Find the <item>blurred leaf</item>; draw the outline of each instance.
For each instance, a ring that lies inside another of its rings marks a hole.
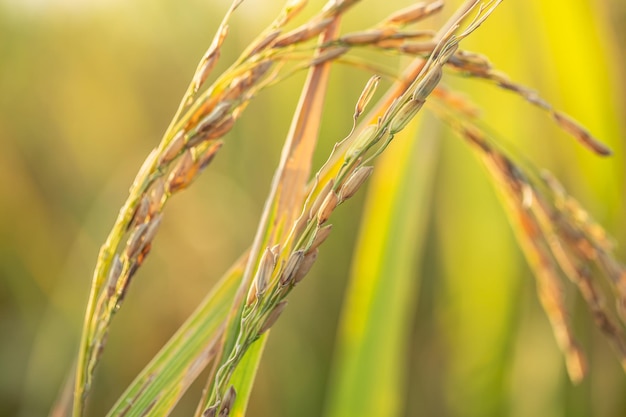
[[[433,119],[430,117],[423,121],[414,120],[408,128],[401,132],[378,163],[370,186],[343,310],[334,363],[332,381],[328,389],[329,401],[325,416],[329,417],[354,415],[363,416],[401,416],[405,394],[407,348],[411,333],[411,325],[418,299],[419,277],[417,267],[423,245],[429,208],[432,179],[436,157],[436,134],[433,128]]]

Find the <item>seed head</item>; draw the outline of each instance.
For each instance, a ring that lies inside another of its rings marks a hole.
[[[201,60],[192,81],[193,92],[196,93],[203,84],[218,60],[220,55],[220,49],[228,32],[228,25],[220,25],[211,45]]]
[[[350,50],[350,47],[344,46],[340,46],[338,47],[334,47],[327,49],[319,55],[312,60],[310,65],[315,66],[331,60],[333,60],[341,56]]]
[[[127,226],[127,230],[131,229],[137,225],[145,222],[147,215],[148,217],[150,203],[149,198],[145,195],[143,195],[134,211],[130,221]]]
[[[300,282],[308,273],[314,264],[315,260],[316,260],[318,255],[319,249],[316,248],[306,253],[304,259],[301,264],[299,268],[295,274],[293,280],[294,285]]]
[[[329,224],[323,227],[318,227],[315,232],[315,234],[311,241],[311,243],[307,249],[307,253],[317,249],[317,247],[321,245],[328,237],[332,229],[332,225]]]
[[[326,18],[294,30],[280,37],[273,46],[278,47],[283,47],[298,43],[303,42],[319,34],[333,22],[334,18]]]
[[[144,223],[137,226],[132,233],[127,242],[126,249],[126,254],[129,259],[135,258],[137,254],[141,251],[143,244],[143,240],[148,228],[148,223]]]
[[[164,181],[165,181],[163,177],[160,177],[154,181],[150,188],[149,193],[148,191],[150,201],[149,214],[151,216],[155,213],[160,212],[163,204],[163,199],[165,192]]]
[[[184,189],[192,182],[199,167],[195,162],[191,150],[186,150],[171,172],[168,178],[168,192],[171,193]]]
[[[554,112],[553,116],[557,123],[567,132],[573,136],[582,144],[597,154],[603,156],[607,156],[612,154],[612,152],[608,147],[597,140],[585,129],[575,121],[567,116],[559,112]]]
[[[257,294],[257,285],[255,280],[252,284],[248,291],[246,299],[246,306],[249,307],[253,305],[258,299]]]
[[[419,54],[430,53],[435,49],[436,45],[435,41],[426,41],[422,42],[407,43],[403,45],[399,48],[403,53],[410,54]]]
[[[196,132],[206,132],[212,129],[227,113],[231,107],[231,102],[227,101],[220,101],[211,112],[199,121],[195,129]]]
[[[136,264],[137,266],[141,266],[146,258],[150,251],[152,246],[151,242],[145,241],[144,241],[142,245],[141,250],[137,256],[136,259]]]
[[[411,98],[408,102],[404,104],[390,122],[389,129],[390,134],[394,135],[404,129],[407,125],[419,111],[423,107],[424,101]]]
[[[359,45],[375,43],[381,40],[386,38],[388,30],[375,29],[377,30],[371,30],[358,32],[347,34],[343,36],[339,39],[339,42],[352,45]]]
[[[227,115],[222,121],[217,124],[209,133],[208,131],[205,139],[207,140],[220,138],[230,131],[234,125],[235,121],[235,117],[231,115]]]
[[[254,282],[256,287],[256,296],[259,297],[264,293],[268,286],[273,272],[275,268],[277,259],[277,254],[271,249],[267,247],[263,254],[258,267]]]
[[[292,228],[292,236],[297,239],[304,231],[307,225],[308,219],[307,215],[303,212],[300,216],[295,222],[293,227]],[[306,207],[305,210],[306,212]]]
[[[339,194],[339,200],[342,202],[351,197],[356,193],[361,186],[369,177],[373,171],[373,166],[361,166],[356,169],[348,178],[344,183],[341,188]]]
[[[271,328],[279,318],[287,304],[287,300],[282,300],[284,301],[279,302],[269,314],[260,328],[258,334],[261,335]]]
[[[428,70],[423,79],[417,84],[415,88],[412,96],[413,100],[421,101],[425,101],[439,83],[443,75],[443,71],[440,65],[435,64],[432,68]]]
[[[382,124],[390,119],[392,113],[393,115],[394,111],[396,111],[399,106],[401,105],[400,102],[403,101],[403,97],[401,96],[393,99],[391,103],[384,112],[382,117],[379,117],[378,122],[376,126],[377,129],[381,127]]]
[[[267,35],[265,37],[262,41],[258,42],[250,52],[248,56],[252,56],[267,48],[271,44],[272,44],[281,33],[281,29],[277,29],[272,31]]]
[[[386,24],[399,25],[407,25],[423,19],[440,10],[443,6],[443,0],[438,0],[428,4],[420,2],[400,10],[394,13],[387,18],[384,23]]]
[[[197,161],[199,171],[201,171],[208,166],[222,146],[223,142],[221,140],[214,143],[205,150],[200,153],[198,157],[198,163]]]
[[[203,412],[202,416],[205,417],[216,417],[217,415],[218,407],[219,406],[215,405],[208,408]]]
[[[435,61],[435,65],[440,67],[448,62],[454,55],[457,51],[459,46],[459,40],[455,35],[451,35],[447,42],[436,49],[433,53],[432,57]]]
[[[181,129],[182,130],[178,131],[164,150],[158,160],[159,166],[167,163],[174,159],[180,152],[183,148],[187,140],[186,136],[185,131]]]
[[[220,53],[219,49],[212,49],[201,61],[192,80],[192,88],[194,93],[198,91],[205,81],[219,59]]]
[[[154,238],[157,232],[161,222],[162,217],[163,216],[159,213],[152,217],[148,223],[148,227],[143,237],[143,241],[146,243],[151,243]]]
[[[317,214],[317,221],[318,225],[324,224],[328,219],[336,207],[338,203],[338,196],[335,192],[331,190],[327,195],[321,205]]]
[[[116,285],[119,278],[122,272],[123,266],[120,260],[119,255],[115,254],[110,267],[109,273],[107,279],[107,293],[109,297],[113,296],[116,291]]]
[[[236,392],[233,386],[230,386],[225,394],[220,407],[219,417],[225,417],[229,416],[235,401],[236,397]]]
[[[357,119],[371,100],[377,88],[380,79],[380,75],[374,75],[369,79],[358,100],[355,108],[354,119]]]
[[[284,287],[291,284],[296,273],[302,263],[304,259],[304,250],[297,250],[291,254],[281,275],[279,282],[282,287]]]
[[[235,100],[242,96],[243,92],[249,89],[252,84],[251,79],[251,75],[250,71],[246,71],[248,72],[234,78],[230,83],[228,87],[221,97],[222,100],[226,100],[230,101]]]
[[[378,129],[378,125],[371,124],[364,128],[348,149],[346,153],[346,160],[350,160],[357,156],[361,151],[375,139],[376,133]]]
[[[267,73],[267,71],[271,68],[274,63],[275,62],[269,59],[266,59],[256,64],[249,72],[250,83],[253,84],[257,82],[261,77]]]
[[[493,68],[491,62],[483,55],[471,52],[461,50],[456,52],[454,56],[450,58],[449,62],[453,66],[465,71],[475,74],[484,75],[490,72]]]
[[[334,180],[331,179],[324,187],[319,193],[312,205],[309,214],[309,219],[315,216],[318,212],[327,195],[330,193],[334,185]]]

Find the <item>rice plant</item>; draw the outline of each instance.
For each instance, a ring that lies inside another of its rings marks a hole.
[[[626,271],[614,254],[614,242],[552,175],[511,150],[490,130],[472,101],[444,83],[447,78],[459,76],[496,85],[544,111],[564,132],[597,156],[609,156],[612,151],[575,120],[558,110],[533,90],[510,79],[482,55],[464,48],[465,42],[485,21],[497,18],[502,1],[466,1],[434,30],[421,27],[424,20],[445,12],[444,1],[418,2],[385,17],[376,25],[343,34],[340,21],[359,5],[358,1],[332,0],[303,22],[298,21],[307,1],[288,1],[274,21],[220,74],[212,74],[223,52],[232,16],[247,4],[236,0],[228,9],[197,69],[163,138],[148,155],[130,187],[129,195],[100,251],[95,267],[72,385],[52,411],[57,415],[84,416],[109,332],[115,332],[114,318],[132,287],[131,282],[148,257],[171,199],[194,182],[228,144],[227,136],[259,93],[305,70],[307,76],[267,197],[254,240],[201,304],[131,384],[107,414],[111,416],[169,415],[194,381],[205,371],[207,379],[195,413],[199,416],[244,415],[270,328],[286,313],[291,293],[324,254],[325,241],[332,235],[334,213],[363,187],[374,172],[384,177],[387,167],[377,162],[396,142],[413,140],[406,132],[416,129],[413,121],[427,111],[456,134],[477,155],[500,197],[520,247],[535,276],[539,300],[549,320],[571,381],[579,384],[591,371],[571,321],[564,289],[567,280],[579,291],[594,321],[614,351],[620,364],[626,371],[626,343],[623,326],[626,291]],[[326,408],[327,415],[391,415],[399,413],[401,401],[392,392],[399,380],[383,376],[394,366],[382,359],[390,354],[375,343],[387,340],[393,314],[385,318],[393,303],[381,288],[386,281],[394,281],[394,252],[380,273],[369,278],[370,291],[365,295],[358,289],[363,276],[354,274],[343,317],[366,316],[358,325],[346,318],[344,332],[353,336],[339,335],[337,359]],[[354,124],[344,138],[333,138],[333,149],[317,149],[330,70],[339,63],[372,76],[345,114]],[[376,54],[403,56],[407,65],[395,72],[355,53],[364,50]],[[317,168],[313,163],[313,151],[326,154],[326,162]],[[392,84],[381,94],[383,79]],[[364,229],[377,223],[375,214]],[[415,140],[429,133],[424,127]],[[429,128],[434,122],[428,118],[423,123]]]

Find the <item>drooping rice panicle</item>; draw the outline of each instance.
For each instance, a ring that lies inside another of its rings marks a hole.
[[[603,271],[614,291],[617,312],[621,320],[626,324],[624,309],[626,305],[626,270],[613,256],[614,243],[601,226],[594,221],[578,202],[567,195],[564,189],[553,176],[546,171],[537,174],[535,167],[518,157],[516,162],[520,171],[533,171],[533,182],[537,188],[545,189],[543,194],[550,197],[535,196],[531,187],[524,187],[524,205],[531,208],[531,202],[535,200],[539,203],[532,205],[533,212],[540,207],[547,216],[551,206],[556,208],[552,221],[554,227],[558,227],[561,241],[577,259],[586,259],[586,264],[594,264]],[[562,254],[563,249],[557,239],[548,239],[548,244],[552,247],[553,255],[561,270],[572,282],[576,283],[598,323],[602,322],[607,323],[605,328],[613,328],[611,319],[598,308],[600,298],[592,281],[588,279],[588,265],[583,268],[566,267],[569,262]],[[449,112],[456,113],[459,119],[477,121],[480,111],[471,101],[455,92],[447,90],[441,84],[436,90],[434,96],[440,109],[445,108]],[[540,223],[546,234],[552,233],[546,222]],[[618,352],[622,352],[621,341],[613,342]],[[535,213],[537,223],[541,217],[541,213]],[[500,153],[506,153],[499,144]],[[493,140],[491,146],[496,147]],[[451,120],[445,116],[444,120]],[[581,278],[574,278],[579,274]]]
[[[613,319],[611,311],[605,305],[601,287],[589,273],[594,266],[613,265],[613,272],[623,270],[612,254],[612,245],[603,229],[591,219],[575,200],[565,194],[561,186],[548,174],[539,175],[534,172],[529,172],[516,163],[507,155],[468,117],[450,117],[439,109],[440,115],[468,142],[484,164],[505,204],[518,241],[536,277],[539,297],[553,328],[559,346],[564,354],[571,381],[580,382],[586,374],[586,362],[580,346],[575,340],[564,301],[561,276],[565,276],[575,285],[589,307],[593,320],[617,353],[620,362],[625,370],[626,336],[623,327]],[[615,274],[606,273],[615,290],[618,308],[623,304],[623,275],[619,272]]]
[[[486,56],[468,51],[460,50],[448,61],[448,66],[466,76],[484,79],[492,82],[502,88],[517,94],[530,103],[548,112],[559,127],[572,136],[584,146],[598,155],[605,156],[611,155],[611,150],[605,145],[595,138],[581,125],[570,117],[557,110],[534,90],[513,81],[505,74],[495,69]],[[426,58],[433,53],[437,43],[434,39],[435,32],[426,30],[407,32],[392,26],[386,25],[384,21],[381,25],[365,31],[343,35],[338,41],[340,44],[353,47],[363,45],[369,47],[375,47],[405,54],[420,55]],[[414,9],[418,15],[420,10],[425,10],[426,4],[416,4]],[[432,11],[439,10],[433,6]],[[478,22],[481,17],[476,17]]]
[[[419,2],[391,14],[391,15],[384,19],[381,25],[396,26],[404,26],[418,22],[440,11],[444,5],[444,1],[439,0],[428,2]]]
[[[578,256],[577,248],[583,241],[588,248],[594,245],[592,241],[585,236],[581,236],[573,242],[571,238],[573,230],[576,226],[567,221],[561,221],[562,212],[551,210],[551,204],[538,198],[537,204],[532,204],[532,210],[536,217],[550,247],[552,253],[563,273],[575,284],[590,310],[593,319],[600,330],[607,338],[618,355],[621,364],[626,371],[626,335],[623,328],[613,319],[605,304],[605,296],[591,274],[591,269],[595,256]]]
[[[224,16],[221,23],[218,28],[215,36],[209,48],[201,59],[192,80],[188,90],[184,96],[182,102],[182,106],[189,106],[193,101],[194,96],[204,84],[208,76],[219,59],[221,47],[227,35],[228,29],[228,22],[235,9],[241,4],[243,0],[234,0],[230,7]],[[174,116],[174,121],[178,118]]]
[[[487,58],[482,55],[466,51],[458,51],[449,61],[449,66],[455,69],[464,75],[484,79],[492,82],[504,89],[508,90],[517,94],[530,103],[549,113],[557,124],[566,132],[572,136],[584,146],[598,155],[605,156],[611,155],[611,150],[605,145],[595,138],[582,126],[571,118],[556,109],[535,91],[518,83],[514,82],[505,74],[496,70]]]
[[[455,122],[451,122],[455,128],[477,153],[504,202],[509,219],[513,226],[517,240],[536,278],[538,296],[551,324],[557,343],[564,355],[570,380],[578,383],[584,378],[587,367],[585,357],[574,336],[563,294],[563,285],[559,268],[538,222],[530,208],[536,205],[533,186],[529,179],[513,161],[494,146],[488,138],[474,126],[462,125]]]

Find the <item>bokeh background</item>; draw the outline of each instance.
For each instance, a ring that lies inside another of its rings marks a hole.
[[[184,0],[0,0],[0,405],[0,416],[41,416],[47,413],[72,365],[97,252],[125,198],[136,171],[164,131],[195,68],[228,5],[228,1]],[[534,281],[514,241],[512,232],[486,176],[466,145],[442,128],[438,149],[432,152],[436,165],[423,253],[415,256],[422,288],[416,297],[407,367],[406,416],[583,416],[620,417],[626,415],[626,376],[574,292],[568,293],[576,330],[590,356],[591,374],[579,387],[569,383],[552,332],[536,298]],[[545,114],[492,85],[448,75],[445,80],[480,105],[485,119],[517,154],[553,171],[570,191],[619,242],[626,242],[625,190],[626,4],[621,0],[508,0],[463,46],[487,55],[495,65],[516,80],[539,90],[548,100],[583,123],[616,152],[609,159],[596,158],[558,130]],[[91,415],[102,415],[235,259],[250,244],[304,76],[300,74],[258,95],[232,132],[218,157],[193,187],[171,200],[150,258],[134,280],[123,309],[117,314],[94,386]],[[312,274],[293,294],[291,305],[272,333],[252,398],[250,416],[319,416],[323,410],[336,331],[364,195],[337,211],[334,230]],[[332,75],[316,166],[322,162],[334,143],[349,132],[353,105],[370,73],[338,65]],[[279,11],[281,1],[247,0],[235,14],[218,71],[227,65]],[[344,18],[344,30],[363,29],[410,2],[397,0],[380,1],[364,1]],[[175,415],[190,415],[200,384],[183,400]],[[378,53],[376,60],[393,69],[405,61]],[[459,1],[448,1],[442,15],[449,16]],[[322,2],[311,1],[309,14],[318,9]],[[442,20],[430,19],[424,25],[435,28]],[[626,260],[624,245],[618,247],[619,258]]]

